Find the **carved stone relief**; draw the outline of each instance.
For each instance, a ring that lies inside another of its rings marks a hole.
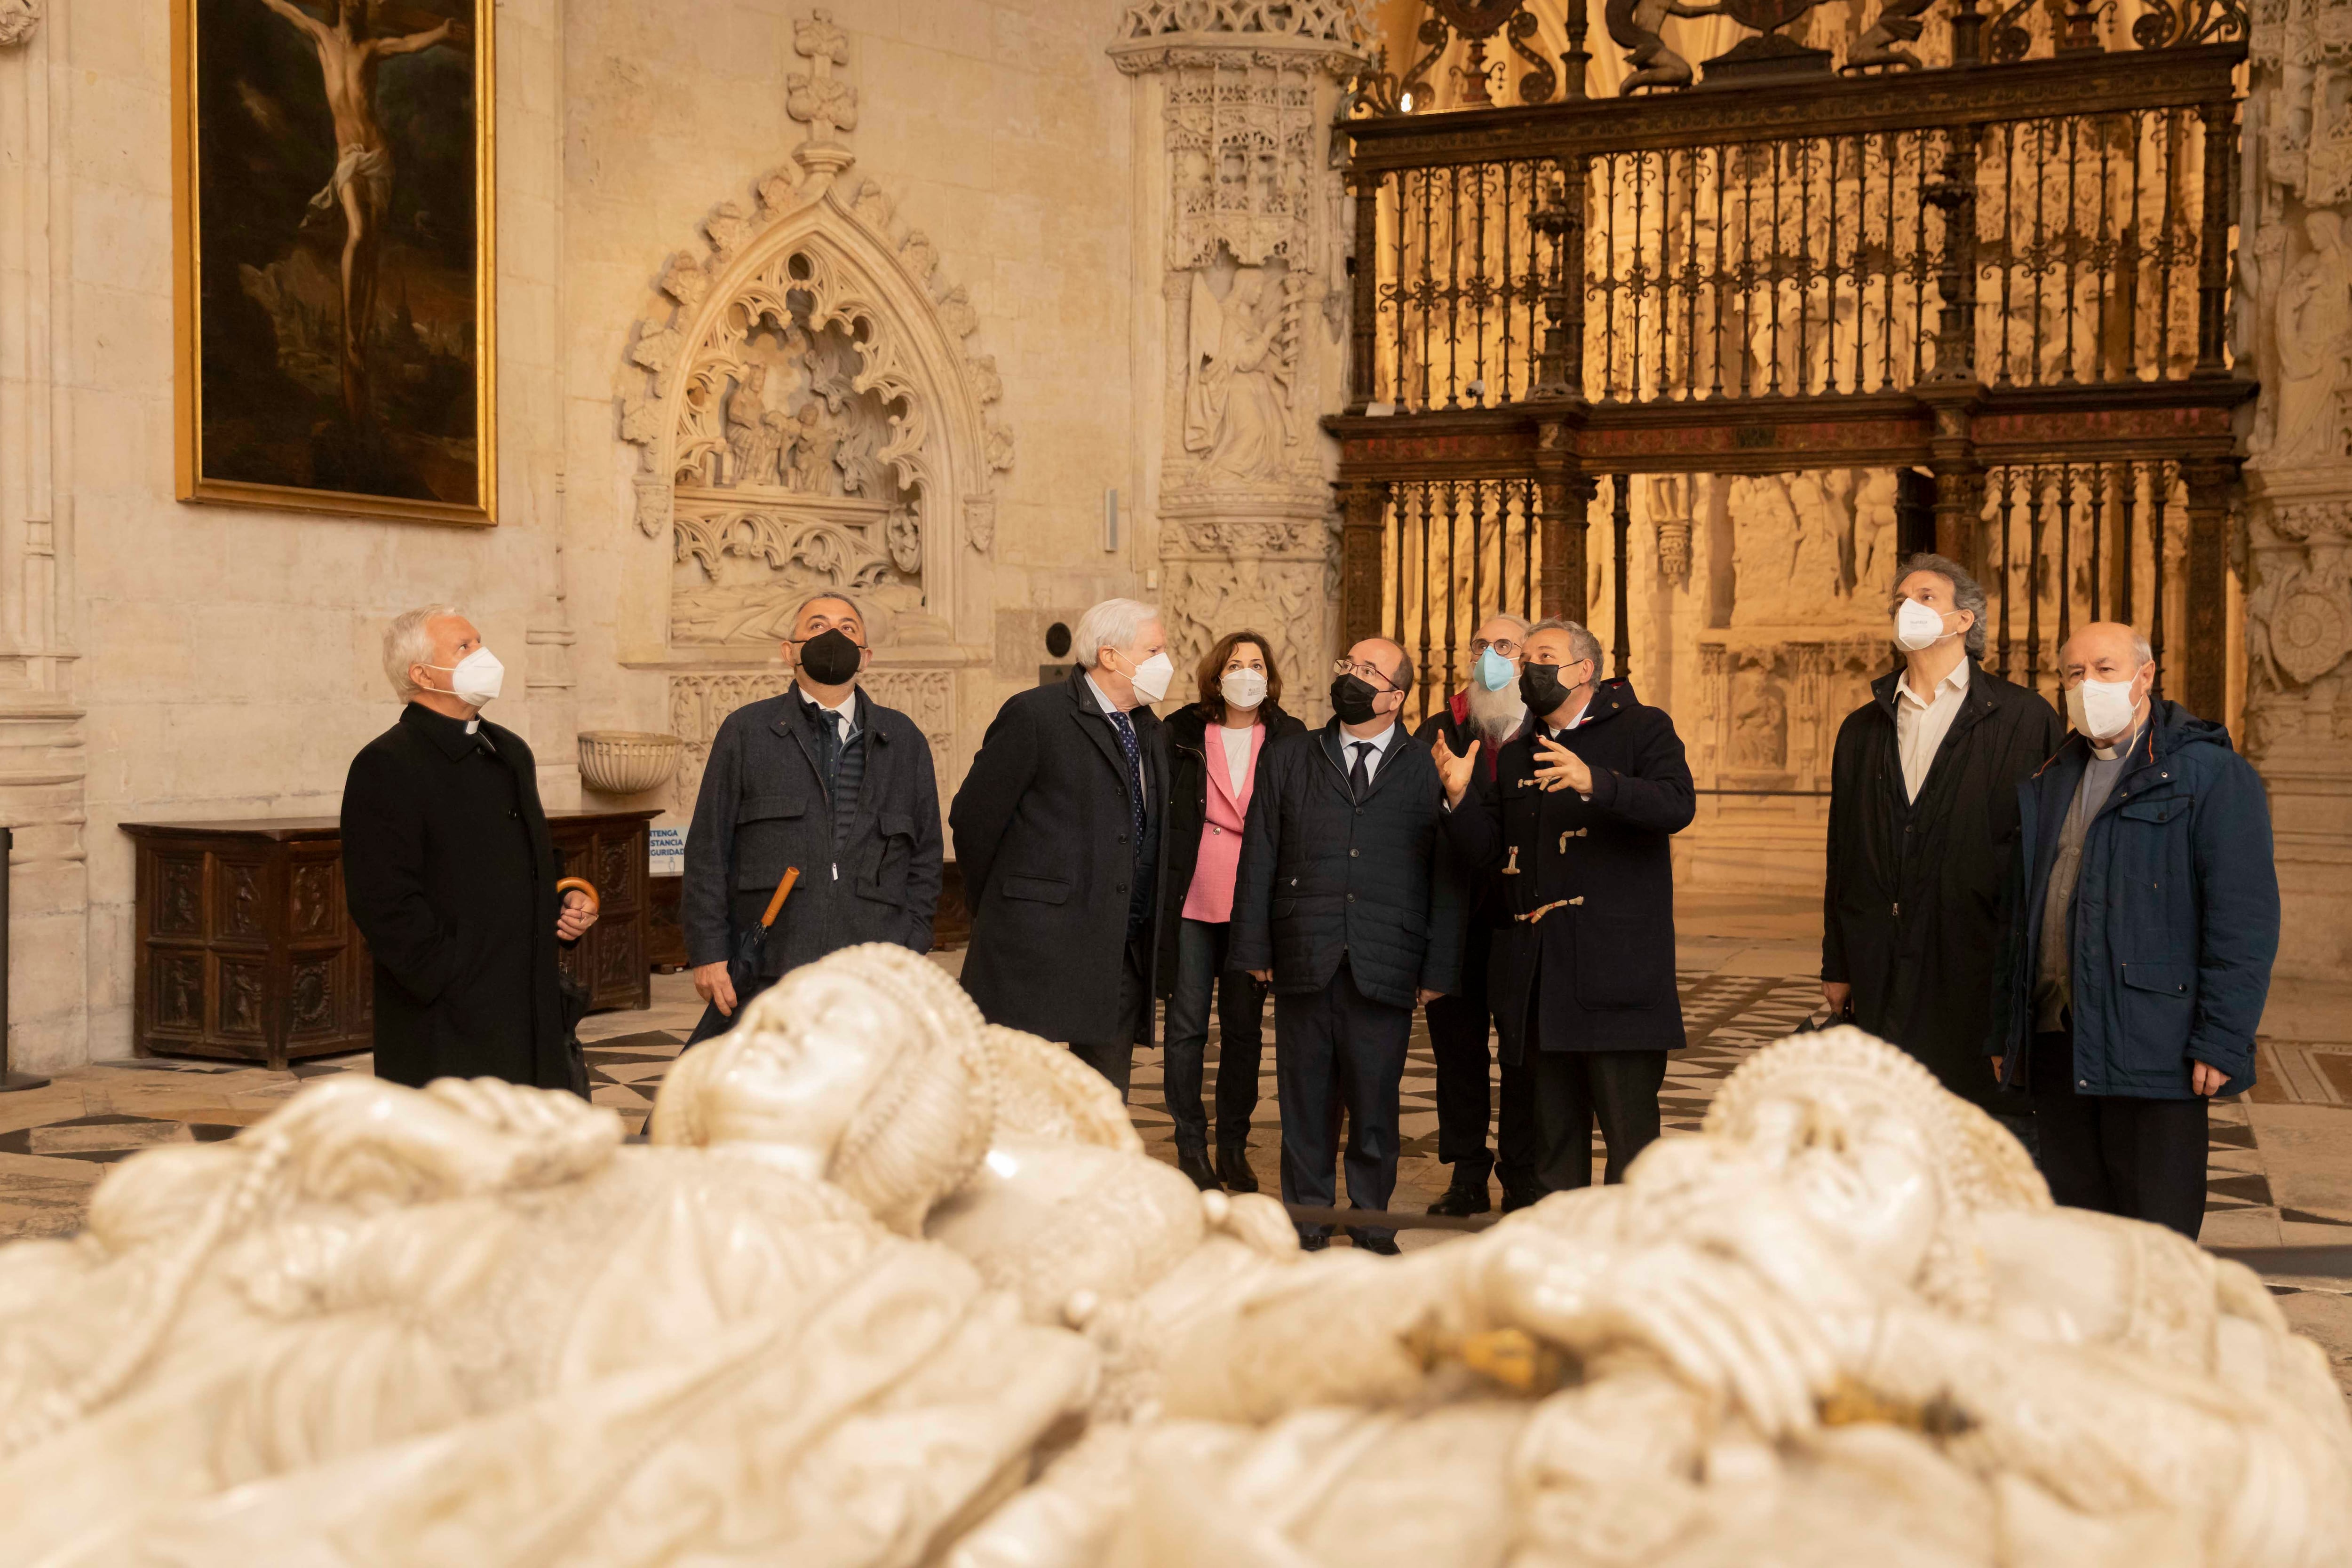
[[[2241,227],[2247,239],[2239,255],[2240,348],[2260,365],[2262,391],[2250,447],[2258,467],[2274,472],[2292,465],[2352,461],[2352,237],[2346,234],[2347,207],[2352,205],[2352,26],[2342,5],[2324,0],[2271,0],[2256,7],[2252,44],[2254,88],[2249,106]]]
[[[1328,98],[1370,52],[1371,36],[1360,1],[1139,0],[1128,7],[1109,51],[1124,73],[1160,76],[1164,99],[1164,188],[1144,198],[1166,204],[1167,417],[1160,459],[1160,597],[1180,669],[1188,668],[1219,635],[1244,625],[1262,632],[1291,687],[1293,707],[1312,713],[1330,639],[1331,504],[1318,416],[1325,411],[1323,386],[1345,324],[1345,194],[1328,155]]]
[[[1881,632],[1824,638],[1754,636],[1718,631],[1701,633],[1697,714],[1687,730],[1695,772],[1702,782],[1725,789],[1804,791],[1827,789],[1837,729],[1866,694],[1867,682],[1886,666],[1887,642]]]
[[[37,30],[42,18],[42,11],[38,0],[0,0],[0,47],[18,47],[26,43]]]

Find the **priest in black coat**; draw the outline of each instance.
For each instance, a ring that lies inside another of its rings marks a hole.
[[[1457,858],[1496,877],[1510,914],[1493,946],[1489,984],[1502,1060],[1528,1062],[1541,1154],[1536,1177],[1548,1192],[1591,1185],[1590,1140],[1596,1117],[1607,1145],[1606,1180],[1613,1182],[1660,1131],[1658,1101],[1667,1053],[1686,1044],[1676,982],[1671,837],[1695,816],[1694,781],[1669,715],[1640,702],[1626,680],[1598,680],[1600,644],[1583,626],[1548,620],[1523,639],[1522,692],[1537,721],[1506,744],[1491,780],[1475,765],[1477,749],[1456,755],[1441,741],[1438,762],[1450,809],[1444,824]]]
[[[1903,1049],[1935,1071],[1946,1088],[1998,1114],[2024,1114],[2021,1097],[2000,1094],[1983,1053],[1994,1001],[1996,956],[2014,912],[2007,905],[2007,879],[2021,821],[2019,789],[2059,748],[2065,731],[2052,703],[1981,668],[1987,597],[1962,567],[1944,558],[1921,554],[1906,562],[1897,581],[1895,638],[1905,664],[1873,683],[1871,699],[1843,720],[1833,750],[1824,903],[1823,991],[1833,1015],[1850,1007],[1854,1023]]]
[[[349,910],[374,960],[374,1073],[415,1087],[439,1077],[493,1077],[547,1089],[572,1083],[558,997],[557,942],[576,940],[596,915],[576,889],[558,900],[559,865],[537,789],[533,755],[519,735],[479,717],[482,706],[498,695],[502,671],[471,623],[452,606],[433,606],[399,616],[385,635],[386,674],[407,702],[398,723],[359,752],[349,771],[341,811],[343,871]]]

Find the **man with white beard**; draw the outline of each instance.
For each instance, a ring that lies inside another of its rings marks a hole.
[[[1459,1217],[1489,1211],[1488,1176],[1499,1163],[1505,1212],[1521,1207],[1543,1196],[1535,1174],[1535,1127],[1521,1064],[1503,1066],[1496,1155],[1487,1148],[1492,1018],[1487,993],[1487,958],[1495,931],[1511,918],[1496,874],[1480,878],[1472,894],[1459,992],[1432,1000],[1425,1009],[1436,1069],[1440,1161],[1454,1166],[1449,1190],[1429,1207],[1432,1214]],[[1435,755],[1440,743],[1460,755],[1480,741],[1479,764],[1491,776],[1503,745],[1528,722],[1518,680],[1527,621],[1499,612],[1479,624],[1470,643],[1471,669],[1466,685],[1424,723],[1416,739]]]

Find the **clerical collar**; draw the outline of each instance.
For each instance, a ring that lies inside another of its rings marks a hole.
[[[404,724],[414,725],[453,761],[482,748],[496,749],[488,735],[482,731],[479,716],[463,721],[440,713],[412,701],[400,716]]]
[[[2135,727],[2130,735],[2107,747],[2102,747],[2093,743],[2090,748],[2094,758],[2102,761],[2113,761],[2127,754],[2138,738],[2146,726]]]

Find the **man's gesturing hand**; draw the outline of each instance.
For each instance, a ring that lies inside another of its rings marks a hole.
[[[1449,807],[1458,805],[1470,786],[1474,765],[1482,743],[1474,738],[1466,753],[1458,755],[1454,752],[1444,735],[1440,734],[1433,742],[1432,756],[1436,765]]]
[[[1547,791],[1556,791],[1563,788],[1571,789],[1581,794],[1589,794],[1592,787],[1592,775],[1587,764],[1558,741],[1539,737],[1537,742],[1540,759],[1535,772],[1541,788]]]

